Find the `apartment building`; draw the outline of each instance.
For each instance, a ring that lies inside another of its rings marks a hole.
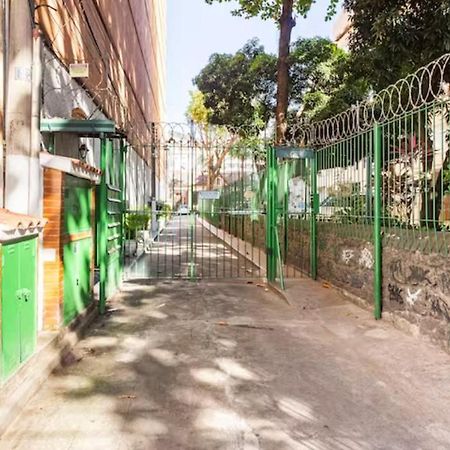
[[[166,0],[130,0],[123,2],[104,0],[6,0],[0,3],[0,34],[2,42],[0,64],[0,132],[4,144],[0,150],[0,237],[2,253],[1,344],[1,374],[0,401],[4,389],[39,349],[41,333],[58,333],[73,326],[93,306],[96,295],[102,303],[120,284],[123,226],[122,214],[127,198],[133,198],[137,208],[147,204],[155,196],[162,165],[151,150],[152,123],[164,121]],[[29,306],[25,314],[15,303],[18,291]],[[12,318],[23,325],[27,342],[20,342],[19,327],[12,326]],[[0,411],[0,427],[13,407],[6,404]]]

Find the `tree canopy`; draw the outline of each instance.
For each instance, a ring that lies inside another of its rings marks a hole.
[[[315,1],[316,0],[235,0],[239,6],[234,10],[234,14],[249,17],[259,16],[263,19],[271,19],[277,22],[280,30],[276,76],[276,110],[275,114],[276,124],[276,140],[278,144],[283,144],[285,140],[285,135],[287,128],[287,120],[289,104],[289,59],[291,36],[292,30],[295,25],[295,14],[306,15]],[[328,18],[332,15],[339,0],[329,0]],[[219,2],[220,3],[230,2],[234,0],[206,0],[207,3]]]
[[[276,57],[265,53],[264,48],[257,39],[253,39],[235,54],[212,54],[208,63],[194,80],[194,83],[203,94],[205,107],[210,110],[209,123],[220,125],[225,124],[238,127],[254,125],[255,121],[259,118],[264,121],[268,120],[274,107],[276,85],[275,81],[276,75]]]
[[[290,50],[285,57],[285,67],[288,71],[288,98],[286,110],[289,117],[300,116],[313,120],[320,120],[340,112],[364,99],[371,90],[379,91],[422,66],[450,51],[450,0],[344,0],[343,5],[351,17],[350,52],[345,53],[326,38],[300,39],[290,44]],[[215,54],[193,82],[204,95],[204,105],[210,112],[209,121],[216,124],[247,125],[257,122],[265,122],[275,117],[277,79],[280,69],[280,58],[265,52],[258,40],[253,39],[234,55]],[[246,17],[256,16],[280,22],[282,9],[287,0],[234,0],[236,6],[234,14]],[[305,15],[313,4],[312,0],[289,0],[295,14]],[[329,7],[329,15],[333,14],[337,1],[332,0],[327,3]],[[233,0],[205,0],[209,3],[217,2],[222,3]]]
[[[433,60],[450,51],[450,0],[377,0],[344,0],[344,6],[351,16],[352,20],[352,28],[350,44],[350,49],[354,59],[352,64],[353,78],[357,79],[362,77],[368,80],[375,90],[379,90],[391,84]]]
[[[264,125],[275,117],[277,56],[265,52],[264,48],[257,39],[252,39],[234,54],[213,54],[208,63],[194,80],[195,84],[202,96],[203,116],[208,111],[208,120],[210,124],[229,125],[236,127]],[[308,118],[313,118],[327,109],[333,97],[342,87],[346,78],[345,64],[349,56],[326,38],[300,38],[292,44],[292,49],[289,61],[291,85],[290,89],[289,114],[294,115],[302,115]]]
[[[268,19],[278,21],[280,18],[283,5],[283,0],[206,0],[206,3],[211,4],[215,2],[222,3],[237,3],[237,7],[233,12],[234,15],[244,16],[248,18],[258,16],[267,21]],[[308,13],[315,0],[293,0],[293,11],[297,14],[304,16]],[[334,14],[338,0],[329,0],[328,16],[330,17]]]

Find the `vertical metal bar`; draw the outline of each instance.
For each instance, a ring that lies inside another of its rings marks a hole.
[[[107,167],[106,140],[103,136],[101,140],[100,167],[101,171],[101,177],[99,193],[100,197],[98,204],[100,210],[98,216],[98,224],[97,228],[99,243],[98,249],[99,253],[99,259],[98,257],[100,276],[99,309],[100,314],[104,314],[106,307],[106,285],[108,256],[107,249],[107,172]]]
[[[196,277],[196,268],[195,241],[195,221],[196,221],[194,209],[194,141],[193,127],[193,123],[191,120],[191,129],[190,148],[189,161],[190,159],[189,170],[189,177],[188,181],[189,187],[189,209],[190,213],[189,220],[190,218],[189,231],[190,250],[189,271],[189,281],[195,281]]]
[[[376,123],[373,130],[374,136],[374,230],[374,315],[376,320],[381,319],[382,297],[382,225],[381,221],[382,213],[382,129],[380,125]]]
[[[55,141],[55,135],[54,133],[50,133],[49,138],[49,153],[52,154],[56,154]]]
[[[283,261],[287,267],[287,260],[289,244],[288,239],[289,217],[289,178],[290,170],[291,163],[285,162],[284,167],[283,192],[283,222],[284,226],[283,243]]]
[[[121,250],[120,264],[121,278],[122,278],[125,265],[125,256],[124,241],[125,223],[126,201],[126,159],[127,146],[124,140],[122,138],[120,148],[120,199],[121,203],[120,218],[121,227],[120,240],[120,252]]]
[[[310,274],[312,279],[317,280],[317,215],[319,212],[319,198],[317,190],[317,154],[315,151],[314,157],[310,159],[311,185],[311,203],[310,226]]]
[[[281,253],[281,246],[279,240],[278,231],[279,230],[275,229],[275,234],[274,234],[276,250],[277,250],[277,256],[279,275],[280,281],[280,285],[282,290],[285,290],[285,283],[283,269],[283,263]]]
[[[277,224],[277,194],[276,165],[275,148],[269,146],[267,154],[267,200],[266,223],[266,260],[267,278],[269,282],[275,281],[277,269],[276,262],[276,252],[275,243],[276,243],[274,234]]]

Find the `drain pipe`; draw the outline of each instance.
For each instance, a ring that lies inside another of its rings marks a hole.
[[[31,79],[32,83],[31,92],[31,108],[30,165],[30,193],[28,197],[29,201],[28,209],[31,214],[41,216],[43,207],[42,202],[43,195],[42,177],[39,159],[41,144],[40,121],[41,96],[42,80],[42,39],[41,31],[38,25],[34,19],[32,38],[32,70]],[[35,183],[34,187],[31,183]]]
[[[0,12],[1,21],[0,26],[0,38],[2,41],[2,56],[0,60],[1,67],[0,70],[0,101],[1,113],[0,136],[0,207],[4,208],[5,202],[5,184],[6,166],[5,162],[6,144],[6,112],[8,85],[8,75],[9,71],[8,67],[9,51],[9,0],[1,0],[0,7],[1,11]]]

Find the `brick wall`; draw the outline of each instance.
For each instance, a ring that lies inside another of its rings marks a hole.
[[[63,289],[63,248],[62,237],[64,230],[63,214],[64,200],[63,190],[64,186],[64,174],[56,170],[46,168],[44,171],[44,217],[48,218],[48,223],[44,230],[44,251],[46,255],[44,266],[44,314],[43,321],[45,330],[55,330],[61,325],[62,321]]]

